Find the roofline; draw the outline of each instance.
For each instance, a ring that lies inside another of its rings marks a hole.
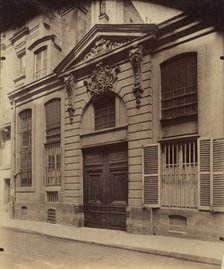
[[[92,27],[89,31],[76,45],[65,57],[62,61],[54,70],[55,73],[58,73],[69,63],[70,57],[75,56],[77,51],[83,47],[83,46],[87,41],[89,39],[95,34],[99,32],[103,34],[104,33],[114,33],[118,32],[119,33],[123,32],[128,33],[142,33],[149,34],[150,32],[154,32],[158,29],[156,24],[143,24],[145,23],[140,24],[136,24],[132,23],[134,24],[97,24]]]

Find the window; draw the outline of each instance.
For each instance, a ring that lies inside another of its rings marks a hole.
[[[49,185],[57,185],[61,183],[61,141],[61,103],[60,99],[55,99],[45,104],[46,124],[46,151],[47,164],[46,171],[47,176],[46,184]]]
[[[161,201],[163,207],[176,208],[197,208],[197,194],[198,190],[197,185],[197,144],[196,140],[190,141],[171,143],[162,145],[162,154],[161,193]]]
[[[18,55],[17,75],[17,76],[21,76],[24,75],[25,71],[25,52],[24,52]]]
[[[175,57],[161,64],[161,97],[162,119],[166,119],[175,118],[181,116],[191,115],[197,113],[197,57],[196,53],[188,53]]]
[[[56,185],[60,184],[61,180],[61,156],[60,151],[61,153],[60,147],[60,143],[55,143],[53,144],[48,144],[46,145],[47,161],[47,185]]]
[[[143,149],[143,176],[144,182],[143,203],[148,206],[157,208],[161,206],[165,208],[175,208],[192,209],[209,210],[213,212],[224,212],[224,168],[223,164],[224,152],[224,138],[216,139],[203,138],[198,140],[189,138],[184,141],[166,142],[159,144],[155,144],[145,145]]]
[[[47,73],[47,48],[46,46],[40,49],[35,52],[34,69],[34,79],[38,79],[44,77]]]
[[[105,129],[106,128],[115,127],[115,96],[113,95],[107,95],[109,96],[105,96],[98,99],[94,102],[95,122],[95,130]]]
[[[56,191],[50,191],[48,192],[47,193],[47,201],[50,202],[58,202],[59,198],[58,200],[58,192]]]
[[[100,15],[102,15],[106,14],[106,1],[104,0],[100,0]]]
[[[28,187],[32,185],[32,156],[31,145],[32,141],[31,136],[32,138],[32,116],[30,108],[29,110],[25,110],[20,113],[20,165],[21,177],[21,181],[20,183],[21,187]]]

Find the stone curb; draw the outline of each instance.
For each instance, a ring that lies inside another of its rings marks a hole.
[[[3,228],[15,230],[19,230],[26,233],[30,233],[48,236],[49,237],[53,237],[61,239],[70,240],[78,242],[93,244],[109,247],[112,247],[117,248],[145,253],[150,254],[174,258],[191,261],[198,262],[206,264],[218,265],[221,266],[222,262],[222,260],[217,259],[213,258],[205,257],[197,255],[193,255],[189,254],[176,252],[172,251],[167,251],[156,249],[151,248],[143,247],[132,246],[124,244],[114,244],[102,242],[94,240],[75,238],[64,236],[59,235],[49,234],[43,231],[38,231],[26,228],[5,226],[4,225],[0,225]]]

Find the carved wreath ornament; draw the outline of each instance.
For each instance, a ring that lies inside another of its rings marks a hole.
[[[90,76],[85,80],[84,81],[84,85],[86,86],[88,93],[89,91],[91,95],[98,95],[102,93],[105,93],[112,90],[114,82],[117,80],[117,76],[120,71],[120,67],[117,66],[113,69],[108,66],[104,66],[102,62],[96,65],[96,70],[94,70]]]

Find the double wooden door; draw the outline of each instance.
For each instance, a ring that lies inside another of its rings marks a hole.
[[[128,173],[127,150],[126,145],[120,145],[111,147],[103,148],[97,148],[89,150],[84,153],[84,169],[85,173],[84,184],[84,226],[102,228],[126,230],[126,210],[128,199]]]

